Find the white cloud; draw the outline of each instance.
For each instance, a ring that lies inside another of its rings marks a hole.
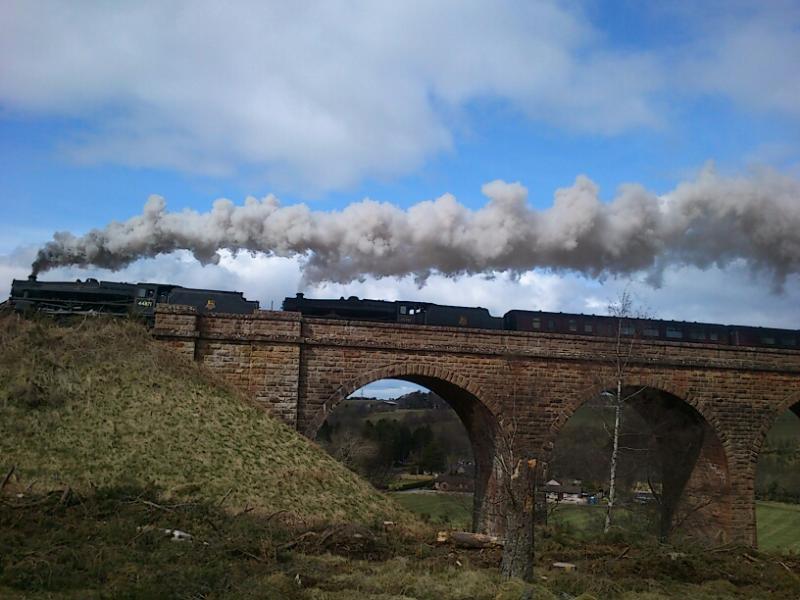
[[[797,119],[800,115],[800,11],[797,3],[775,1],[761,3],[723,2],[689,9],[688,17],[695,19],[695,37],[684,49],[675,74],[678,83],[684,84],[693,90],[715,94],[732,99],[741,106],[769,113],[785,114]]]
[[[528,117],[580,131],[610,133],[659,122],[647,95],[658,86],[662,75],[646,53],[613,51],[578,11],[558,2],[340,2],[332,1],[295,3],[240,2],[233,11],[216,2],[59,3],[55,2],[6,2],[0,10],[0,103],[15,111],[72,117],[84,124],[63,147],[75,160],[168,168],[207,174],[224,174],[246,169],[268,172],[275,181],[306,190],[345,186],[367,176],[384,176],[410,172],[430,156],[452,147],[453,133],[449,124],[472,100],[499,99]]]
[[[665,108],[677,95],[719,94],[745,107],[800,118],[800,11],[790,3],[714,3],[708,6],[657,9],[666,26],[682,31],[675,47],[638,48],[601,32],[575,4],[553,1],[346,2],[334,0],[293,3],[242,1],[232,10],[215,1],[188,2],[82,3],[8,1],[0,9],[0,101],[6,110],[70,117],[80,124],[61,145],[73,160],[165,168],[214,175],[257,172],[279,186],[305,192],[343,187],[367,177],[393,176],[413,171],[427,159],[454,146],[454,124],[471,103],[489,98],[532,120],[580,132],[614,134],[634,128],[663,126],[667,120]],[[630,9],[635,17],[649,9]]]

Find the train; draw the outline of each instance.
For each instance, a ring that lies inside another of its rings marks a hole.
[[[191,288],[169,284],[147,283],[128,283],[101,281],[92,278],[70,282],[42,282],[30,276],[27,280],[13,280],[8,304],[15,311],[21,313],[39,312],[58,316],[90,314],[125,315],[140,317],[149,322],[154,322],[156,306],[160,304],[184,305],[193,307],[201,314],[216,313],[251,314],[259,309],[259,302],[245,299],[241,292]]]
[[[313,299],[300,293],[284,299],[281,309],[317,318],[495,330],[541,332],[586,336],[615,337],[619,335],[646,339],[709,344],[790,349],[800,349],[800,331],[796,330],[648,319],[620,319],[606,316],[523,310],[510,310],[501,317],[493,316],[486,308],[436,304],[428,302],[361,299],[355,296],[336,299]],[[192,288],[169,284],[108,282],[89,279],[72,282],[44,282],[30,276],[27,280],[13,280],[7,306],[20,313],[38,312],[58,315],[101,314],[138,316],[150,323],[154,322],[156,305],[187,305],[195,308],[199,314],[252,314],[260,309],[258,301],[247,300],[242,292]]]
[[[334,319],[356,320],[498,330],[542,332],[589,336],[615,337],[619,335],[645,339],[741,346],[760,346],[791,349],[797,349],[800,344],[800,331],[794,330],[638,318],[622,319],[606,316],[523,310],[510,310],[502,317],[493,317],[486,308],[442,305],[425,302],[369,300],[353,296],[336,300],[306,298],[301,292],[294,297],[287,297],[283,303],[283,310],[301,313],[305,316]]]

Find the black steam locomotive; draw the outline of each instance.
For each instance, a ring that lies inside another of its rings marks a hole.
[[[241,292],[236,292],[188,288],[176,285],[141,283],[136,284],[101,281],[94,279],[78,280],[74,282],[40,282],[31,277],[27,280],[13,280],[8,304],[17,312],[37,312],[59,315],[94,314],[132,315],[153,321],[156,304],[172,304],[193,306],[200,314],[217,313],[250,314],[259,308],[259,302],[246,300]]]
[[[354,296],[337,300],[331,299],[306,299],[302,293],[298,293],[294,298],[288,297],[283,300],[283,311],[299,312],[306,316],[355,320],[390,322],[457,327],[465,327],[485,329],[503,329],[503,319],[491,315],[487,309],[479,307],[464,307],[441,305],[425,302],[389,301],[362,299]]]
[[[283,310],[299,312],[306,316],[338,319],[406,323],[426,325],[517,331],[549,332],[577,335],[615,337],[619,334],[647,339],[743,346],[761,346],[794,349],[800,348],[800,331],[780,329],[644,319],[626,319],[621,322],[616,318],[604,316],[517,310],[508,311],[503,317],[493,317],[486,308],[439,305],[433,303],[400,301],[392,302],[351,297],[337,300],[306,298],[299,292],[294,298],[286,297],[283,303]]]

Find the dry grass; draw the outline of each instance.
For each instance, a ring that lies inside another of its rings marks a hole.
[[[302,531],[255,514],[234,515],[211,503],[173,504],[144,488],[103,489],[89,497],[54,495],[0,500],[0,598],[201,598],[299,600],[518,600],[531,597],[540,600],[648,600],[687,599],[794,600],[798,597],[800,558],[788,556],[778,557],[743,548],[725,547],[709,552],[652,545],[581,543],[567,545],[540,537],[533,587],[518,581],[502,582],[499,577],[499,551],[463,550],[432,544],[432,535],[417,538],[397,528],[369,528],[348,526]],[[173,542],[163,530],[176,528],[193,534],[193,541]],[[579,569],[568,574],[551,568],[558,559],[574,562]],[[360,535],[328,535],[329,531],[349,531]]]
[[[221,501],[234,510],[250,507],[261,513],[283,511],[301,521],[365,521],[406,518],[396,505],[331,458],[317,446],[243,400],[195,364],[185,360],[152,340],[141,325],[121,320],[93,319],[57,324],[49,320],[27,321],[8,315],[0,320],[0,469],[4,474],[13,464],[25,485],[35,481],[35,489],[42,491],[67,485],[80,489],[125,485],[149,486],[162,491],[166,497]]]

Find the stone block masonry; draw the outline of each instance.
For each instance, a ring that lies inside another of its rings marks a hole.
[[[477,464],[475,528],[495,533],[502,525],[496,514],[502,474],[496,464],[502,441],[513,438],[515,448],[546,463],[560,429],[583,403],[614,385],[613,366],[616,346],[613,339],[562,334],[497,331],[303,318],[297,313],[262,311],[252,315],[199,315],[190,308],[170,306],[158,309],[153,334],[182,354],[194,358],[232,383],[272,414],[312,438],[329,413],[350,394],[366,384],[385,378],[403,379],[428,387],[447,400],[459,415],[471,439]],[[665,431],[662,453],[676,458],[668,468],[676,504],[670,507],[669,518],[679,522],[682,514],[691,514],[692,528],[712,540],[755,544],[754,478],[758,456],[766,434],[779,414],[788,409],[800,410],[800,351],[677,342],[637,340],[625,379],[626,386],[648,390],[637,409]],[[697,424],[696,452],[677,451],[675,441],[690,422]],[[691,504],[702,497],[704,506]]]

